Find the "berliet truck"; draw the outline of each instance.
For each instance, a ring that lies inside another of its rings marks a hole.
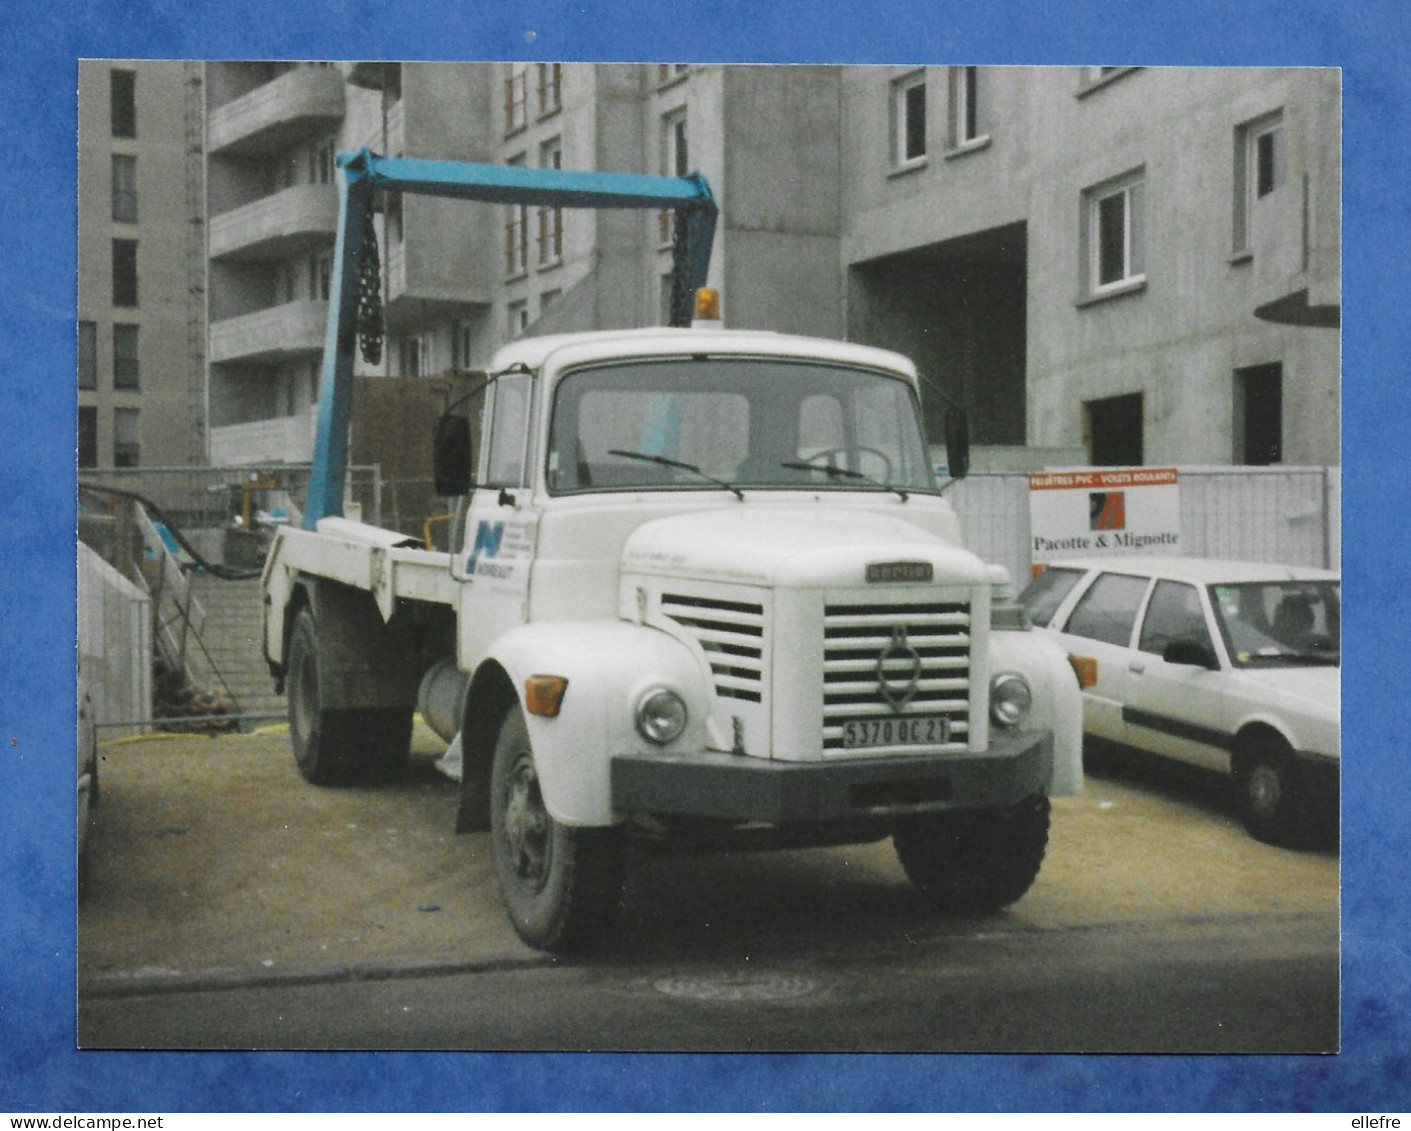
[[[917,369],[902,355],[858,345],[702,324],[521,339],[502,348],[465,405],[450,405],[431,442],[439,493],[458,502],[448,551],[341,516],[353,344],[377,339],[373,203],[377,191],[425,192],[474,200],[675,209],[679,296],[703,283],[716,210],[704,181],[383,159],[366,151],[341,158],[343,204],[314,465],[302,526],[279,533],[265,562],[266,657],[287,698],[298,771],[312,783],[391,778],[406,764],[415,710],[445,737],[460,768],[459,831],[486,831],[504,903],[518,935],[535,948],[570,952],[602,943],[618,906],[628,851],[750,850],[891,840],[908,878],[939,911],[990,912],[1021,898],[1038,874],[1048,841],[1050,799],[1081,788],[1079,686],[1062,650],[1029,627],[1010,595],[1007,575],[963,548],[958,521],[936,478],[923,431]],[[947,467],[957,477],[968,459],[963,419],[949,415]],[[467,412],[479,408],[477,451]]]

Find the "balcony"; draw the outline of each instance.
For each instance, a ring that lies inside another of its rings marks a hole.
[[[348,82],[362,88],[377,91],[386,91],[394,98],[400,96],[401,76],[401,64],[396,62],[374,61],[357,61],[339,64]]]
[[[215,110],[209,115],[208,150],[211,154],[234,156],[258,156],[278,149],[299,138],[334,127],[342,121],[345,111],[345,88],[343,76],[336,67],[300,66]]]
[[[337,191],[330,185],[302,185],[289,188],[212,218],[210,225],[210,255],[212,259],[245,262],[266,262],[289,258],[311,247],[329,245],[336,236],[339,204]]]
[[[211,462],[213,466],[223,467],[270,463],[307,463],[312,461],[316,416],[313,411],[293,415],[213,428],[211,432]]]
[[[249,364],[271,364],[322,354],[328,311],[328,302],[303,300],[285,304],[213,323],[210,328],[209,361],[214,364],[238,362]]]
[[[1340,324],[1340,275],[1338,242],[1335,231],[1330,234],[1317,220],[1312,179],[1307,175],[1296,177],[1252,208],[1249,243],[1253,252],[1255,315],[1263,320],[1283,324],[1335,328]]]

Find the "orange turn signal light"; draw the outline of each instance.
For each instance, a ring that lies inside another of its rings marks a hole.
[[[531,714],[543,717],[556,717],[559,711],[569,681],[563,677],[547,675],[532,675],[525,680],[525,707]]]
[[[720,321],[720,295],[717,289],[703,286],[696,291],[695,300],[695,319],[706,321]]]
[[[1098,675],[1098,664],[1096,658],[1074,655],[1070,654],[1068,658],[1077,678],[1079,687],[1084,689],[1096,686]]]

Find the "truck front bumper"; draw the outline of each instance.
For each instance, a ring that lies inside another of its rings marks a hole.
[[[914,754],[826,761],[792,762],[709,752],[677,755],[626,754],[613,757],[611,765],[612,806],[620,812],[713,818],[778,825],[910,816],[923,813],[1010,805],[1045,789],[1052,772],[1053,740],[1050,731],[1002,735],[983,753]]]

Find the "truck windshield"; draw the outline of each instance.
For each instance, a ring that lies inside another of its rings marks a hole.
[[[874,371],[779,359],[681,358],[595,366],[570,373],[557,386],[547,458],[547,485],[553,494],[646,489],[718,490],[723,483],[733,488],[870,491],[936,491],[913,389],[903,379]]]

